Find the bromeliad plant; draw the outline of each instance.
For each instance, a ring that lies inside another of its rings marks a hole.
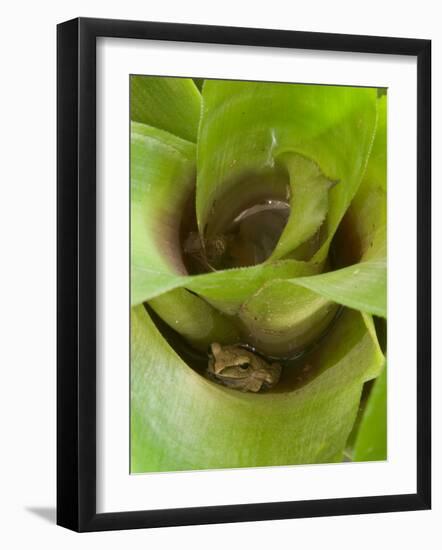
[[[162,471],[336,462],[345,456],[358,460],[385,459],[385,365],[373,317],[386,319],[386,95],[369,88],[219,81],[196,82],[190,79],[134,76],[131,80],[131,467],[133,472]],[[367,382],[377,379],[370,392]]]

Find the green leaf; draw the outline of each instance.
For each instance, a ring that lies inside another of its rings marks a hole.
[[[354,446],[353,461],[379,461],[387,459],[387,370],[385,366],[380,376],[375,381],[372,389],[363,415]]]
[[[139,303],[147,299],[148,290],[166,284],[168,279],[178,281],[186,271],[182,262],[179,238],[180,216],[193,190],[195,179],[195,145],[160,130],[138,123],[132,123],[131,142],[131,286],[132,302]],[[235,341],[237,332],[229,320],[199,297],[178,288],[166,296],[158,296],[151,305],[173,328],[188,338],[198,347],[206,349],[214,339],[223,342]]]
[[[326,217],[328,209],[328,192],[332,184],[321,172],[318,166],[311,161],[298,155],[286,154],[277,158],[286,166],[290,176],[291,198],[291,214],[287,224],[269,260],[280,258],[294,251],[301,245],[314,236],[321,226]]]
[[[222,198],[234,188],[240,203],[241,187],[247,187],[248,179],[269,171],[284,171],[284,167],[278,157],[286,153],[295,153],[315,163],[326,179],[337,183],[328,194],[327,236],[316,258],[319,262],[325,259],[332,236],[356,192],[364,172],[374,135],[376,120],[376,89],[324,86],[261,83],[257,82],[206,81],[203,90],[203,109],[198,142],[197,215],[200,232],[212,233],[211,223],[218,218],[214,215]],[[290,198],[295,202],[295,194]]]
[[[180,359],[155,327],[145,309],[140,305],[132,310],[131,367],[131,473],[199,469],[267,466],[332,462],[339,460],[356,415],[363,383],[379,373],[383,358],[368,331],[361,314],[350,310],[345,311],[321,346],[308,356],[308,370],[315,374],[299,383],[295,371],[288,371],[281,383],[279,392],[259,394],[242,393],[213,383],[194,371]]]
[[[364,181],[373,182],[386,192],[386,185],[387,173],[386,169],[387,165],[387,95],[384,95],[378,99],[378,119],[375,137],[367,166],[364,176]]]
[[[233,315],[237,313],[242,305],[266,283],[275,279],[282,279],[317,273],[319,269],[318,265],[290,260],[266,264],[262,264],[245,268],[240,268],[221,271],[186,278],[181,281],[182,285],[203,296],[211,303],[226,314]]]
[[[157,274],[168,273],[177,275],[186,273],[181,257],[179,237],[180,218],[176,213],[181,213],[193,190],[195,179],[195,146],[191,143],[187,142],[160,130],[138,123],[132,123],[131,140],[131,241],[132,289],[136,301],[143,285],[143,279],[153,277]]]
[[[196,142],[201,106],[201,95],[193,79],[143,76],[131,76],[130,82],[131,90],[131,121],[140,122],[169,132],[186,140]]]
[[[172,327],[175,323],[173,303],[179,309],[191,297],[195,307],[183,312],[182,332],[192,340],[199,322],[192,323],[191,311],[200,312],[211,305],[225,314],[234,315],[240,310],[246,338],[265,353],[285,354],[302,348],[321,334],[335,314],[336,308],[331,301],[380,315],[385,315],[385,279],[377,265],[364,265],[311,278],[322,269],[322,261],[308,263],[291,260],[188,277],[181,259],[179,228],[185,203],[191,195],[194,178],[195,149],[192,144],[167,133],[144,125],[133,125],[132,163],[132,304],[154,299],[152,306]],[[290,175],[292,214],[274,253],[277,258],[295,250],[318,230],[326,216],[330,182],[322,173],[316,163],[298,154],[283,152],[283,146],[274,142],[274,155],[280,166],[284,165]],[[324,88],[315,86],[313,90],[313,113],[323,101]],[[286,100],[292,98],[285,88],[270,86],[270,91]],[[226,318],[212,311],[213,325],[219,327],[229,322]],[[279,179],[270,174],[262,186],[278,189]],[[331,98],[349,101],[353,106],[354,94],[341,96],[332,89]],[[227,327],[218,333],[220,341],[224,342],[229,331]],[[198,303],[198,297],[178,289],[188,289],[205,299],[205,303]],[[357,214],[361,207],[355,200],[352,206]],[[260,189],[258,181],[252,178],[254,190]],[[260,93],[256,92],[251,99],[260,102]],[[371,198],[374,185],[366,184]],[[222,94],[218,99],[220,103],[216,108],[224,107]],[[366,204],[366,192],[360,201],[362,207]],[[302,92],[295,98],[306,101]],[[378,135],[383,135],[378,129],[375,145],[379,142]],[[304,92],[305,87],[293,87]],[[366,101],[371,95],[361,95]],[[226,83],[221,83],[220,92]]]
[[[339,270],[317,275],[282,280],[272,279],[262,287],[241,307],[240,318],[247,329],[248,338],[262,353],[278,356],[287,356],[302,350],[321,336],[337,313],[337,304],[381,316],[386,317],[386,262],[365,262]]]
[[[311,274],[317,272],[318,266],[295,261],[279,262],[273,264],[186,277],[187,272],[182,261],[179,232],[182,214],[193,190],[195,178],[195,145],[157,129],[138,123],[132,123],[131,146],[131,300],[133,305],[154,299],[151,305],[165,321],[200,347],[207,347],[212,341],[229,342],[229,334],[235,342],[237,332],[231,321],[200,298],[181,289],[186,288],[204,297],[224,313],[234,314],[245,300],[269,279]],[[214,330],[203,331],[200,340],[195,335],[202,327],[202,319]]]
[[[345,265],[361,261],[385,259],[387,252],[387,237],[386,233],[387,217],[386,185],[387,167],[387,133],[386,129],[387,119],[387,96],[382,96],[378,101],[378,124],[372,150],[364,177],[360,187],[343,220],[335,239],[334,250],[338,260]]]
[[[322,335],[337,312],[337,306],[321,296],[295,284],[297,279],[273,280],[268,282],[241,307],[239,316],[246,329],[248,341],[264,355],[288,357],[302,351]]]
[[[234,322],[212,307],[204,300],[182,288],[178,288],[150,300],[149,305],[168,325],[183,336],[196,348],[205,352],[214,341],[223,344],[231,344],[239,341],[239,333]]]
[[[193,276],[181,276],[155,268],[149,269],[143,265],[148,262],[148,258],[142,259],[138,258],[139,263],[132,263],[132,305],[137,305],[177,288],[186,288],[203,296],[210,302],[216,304],[218,308],[227,314],[232,315],[236,313],[244,302],[259,290],[268,281],[318,273],[319,265],[291,260],[279,261],[274,263],[207,273]]]
[[[387,316],[386,281],[386,261],[373,261],[360,263],[342,269],[310,277],[301,277],[291,281],[295,284],[311,290],[317,294],[340,304],[368,313],[383,317]]]
[[[186,287],[218,303],[228,314],[236,311],[245,299],[251,295],[268,280],[274,278],[284,278],[317,273],[320,266],[314,264],[308,265],[304,262],[288,261],[192,276],[188,276],[182,260],[179,231],[186,202],[191,197],[195,181],[195,145],[157,129],[138,123],[132,123],[131,144],[131,296],[132,305],[138,304],[177,288]]]

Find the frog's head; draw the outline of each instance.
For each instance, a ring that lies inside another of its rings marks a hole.
[[[244,379],[251,375],[252,366],[250,358],[242,348],[234,346],[226,346],[223,348],[219,343],[214,343],[211,347],[212,357],[209,361],[212,367],[213,373],[218,376],[225,378],[240,379]]]

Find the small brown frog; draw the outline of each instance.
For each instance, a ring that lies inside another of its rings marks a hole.
[[[222,346],[218,343],[212,343],[211,348],[212,355],[209,359],[208,368],[208,375],[226,386],[244,391],[257,392],[264,388],[272,388],[279,380],[281,372],[281,366],[277,363],[269,364],[255,354],[237,345]]]
[[[197,232],[190,232],[184,243],[184,253],[196,260],[204,269],[204,271],[213,271],[221,266],[226,253],[228,243],[231,237],[227,236],[218,235],[206,240],[203,247],[202,240]]]

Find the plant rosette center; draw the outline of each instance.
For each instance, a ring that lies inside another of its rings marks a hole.
[[[356,425],[363,386],[383,373],[385,361],[378,339],[379,319],[386,319],[386,96],[371,88],[208,80],[197,85],[192,79],[132,76],[131,81],[131,174],[132,427],[133,469],[139,471],[309,463],[341,460],[351,432]],[[208,418],[220,427],[209,437]],[[199,440],[206,451],[193,450]],[[257,417],[268,419],[258,426]],[[245,445],[240,453],[238,440]]]

